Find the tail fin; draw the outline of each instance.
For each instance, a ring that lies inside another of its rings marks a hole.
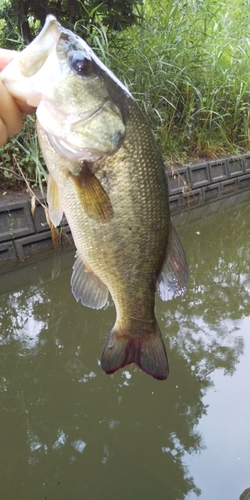
[[[102,368],[108,375],[123,367],[134,362],[136,364],[146,373],[159,380],[164,380],[168,377],[169,371],[168,361],[165,347],[158,324],[156,322],[155,331],[146,335],[131,335],[128,333],[119,332],[114,327],[109,334],[102,354],[101,365]]]

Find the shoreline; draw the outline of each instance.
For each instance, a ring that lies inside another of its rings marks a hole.
[[[169,199],[171,215],[175,216],[199,206],[206,206],[211,202],[218,200],[223,200],[232,195],[245,193],[250,187],[250,153],[238,157],[234,156],[221,159],[205,161],[187,166],[174,168],[166,167],[169,189]],[[10,264],[25,261],[30,258],[48,251],[55,249],[50,228],[47,222],[44,210],[41,204],[37,200],[34,215],[32,215],[31,196],[26,191],[0,194],[0,266],[2,270]],[[56,246],[67,250],[75,248],[66,219],[64,219],[58,230],[56,237]],[[36,195],[43,204],[47,202],[40,192],[36,191]]]

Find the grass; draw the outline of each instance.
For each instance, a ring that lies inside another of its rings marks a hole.
[[[24,177],[32,189],[39,187],[42,194],[43,192],[44,184],[47,179],[47,174],[45,165],[39,148],[35,125],[35,115],[32,115],[25,117],[23,129],[21,133],[14,137],[11,137],[4,147],[1,148],[0,161],[0,182],[2,190],[9,189],[17,190],[25,187]]]
[[[120,46],[112,45],[110,61],[113,69],[119,77],[125,81],[147,115],[154,131],[164,156],[171,162],[183,160],[185,157],[233,154],[248,150],[250,142],[249,127],[249,112],[250,96],[249,89],[250,62],[249,32],[250,2],[239,0],[227,2],[169,0],[166,2],[145,0],[144,5],[144,24],[140,27],[133,27],[126,31],[126,39],[120,37]]]
[[[101,22],[90,30],[89,41],[100,57],[129,88],[147,117],[165,159],[170,164],[183,163],[187,160],[203,157],[217,157],[225,155],[240,154],[250,149],[250,39],[249,34],[250,0],[213,1],[209,0],[144,0],[143,12],[145,21],[139,26],[133,26],[120,33],[113,32],[109,40]],[[0,169],[4,169],[7,176],[12,167],[7,158],[13,159],[13,150],[18,149],[20,156],[18,161],[35,183],[42,185],[44,175],[44,167],[38,152],[32,121],[18,138],[14,138],[2,151]],[[29,171],[31,163],[35,165],[32,172]],[[76,28],[81,29],[81,21]]]

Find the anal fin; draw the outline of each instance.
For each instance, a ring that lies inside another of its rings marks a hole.
[[[88,307],[96,309],[101,309],[107,304],[108,300],[108,289],[102,282],[94,273],[89,270],[83,262],[79,254],[77,254],[75,263],[73,267],[73,271],[72,275],[71,280],[72,291],[76,300],[81,300],[82,304]]]
[[[159,295],[164,302],[178,296],[185,294],[188,283],[188,267],[184,250],[174,226],[171,224],[168,243],[166,253],[165,260],[157,281],[158,285],[158,291]]]

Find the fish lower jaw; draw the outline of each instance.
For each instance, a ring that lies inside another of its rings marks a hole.
[[[72,161],[87,161],[91,162],[96,161],[105,154],[102,152],[89,149],[80,148],[51,134],[47,134],[51,145],[59,155],[68,159]]]

